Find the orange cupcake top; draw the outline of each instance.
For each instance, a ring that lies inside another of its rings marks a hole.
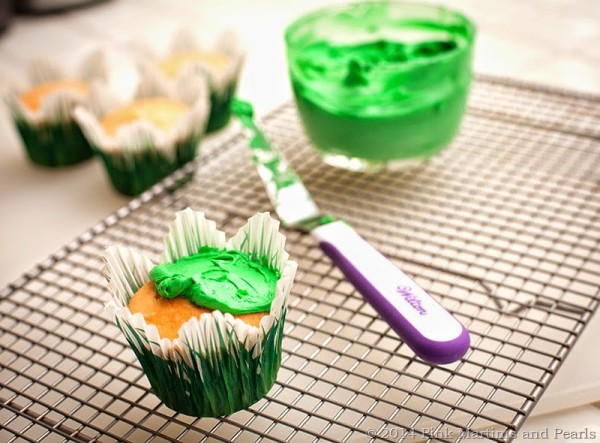
[[[173,339],[179,336],[178,331],[181,326],[192,317],[199,317],[204,313],[209,313],[213,311],[211,310],[197,306],[184,297],[176,297],[172,299],[163,298],[155,291],[155,285],[153,281],[149,281],[140,288],[131,298],[127,306],[133,314],[140,313],[144,316],[146,323],[155,325],[161,338],[166,338]],[[268,312],[261,312],[248,314],[237,315],[233,316],[240,319],[250,325],[258,327],[263,316],[268,314]]]
[[[186,115],[189,111],[189,106],[183,102],[177,100],[166,98],[149,98],[135,101],[111,111],[103,117],[100,123],[105,132],[110,135],[114,135],[121,126],[140,120],[146,121],[163,130],[168,130],[173,127],[179,119]]]
[[[87,96],[89,92],[89,87],[85,82],[73,80],[60,80],[41,84],[23,93],[20,98],[21,103],[30,111],[35,112],[39,110],[43,99],[49,95],[57,92],[69,90],[78,93],[83,96]]]
[[[162,72],[169,78],[176,78],[180,71],[185,67],[195,63],[201,63],[209,65],[215,69],[220,70],[224,69],[229,62],[229,58],[226,55],[213,52],[193,51],[188,51],[174,54],[160,61],[158,65]]]

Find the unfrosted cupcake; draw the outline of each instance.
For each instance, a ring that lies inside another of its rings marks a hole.
[[[281,361],[282,341],[288,298],[297,266],[284,250],[285,237],[278,232],[279,223],[265,214],[257,214],[228,241],[212,221],[206,220],[203,214],[189,209],[178,212],[165,241],[165,250],[161,256],[161,264],[156,266],[147,258],[132,250],[121,247],[110,247],[105,254],[105,272],[112,298],[107,306],[114,313],[117,324],[134,351],[155,393],[167,406],[181,413],[201,417],[227,415],[251,405],[263,397],[274,384]]]
[[[205,131],[209,108],[208,89],[202,73],[189,71],[186,75],[178,79],[174,86],[168,85],[161,79],[149,74],[141,80],[133,100],[125,103],[118,101],[106,87],[93,89],[90,94],[91,108],[76,108],[75,116],[86,137],[103,161],[112,184],[116,190],[123,194],[132,196],[141,193],[184,164],[194,159],[197,153],[198,145]]]
[[[77,71],[70,72],[48,60],[36,60],[31,63],[29,71],[30,85],[11,88],[7,95],[7,102],[13,119],[31,161],[40,165],[56,167],[74,164],[84,161],[93,155],[93,151],[73,118],[73,109],[78,106],[89,106],[89,96],[91,85],[97,82],[105,82],[107,75],[103,53],[97,51],[85,58]]]
[[[142,51],[146,56],[138,57],[139,65],[143,72],[150,71],[163,77],[170,82],[175,82],[190,69],[201,69],[206,75],[210,88],[211,110],[207,126],[207,132],[215,131],[225,126],[229,122],[231,101],[235,93],[241,68],[243,63],[244,53],[235,34],[228,32],[221,34],[212,48],[204,48],[189,31],[181,31],[174,37],[169,53],[161,57],[154,54],[150,50]]]

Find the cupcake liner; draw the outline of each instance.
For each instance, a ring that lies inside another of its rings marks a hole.
[[[177,169],[195,158],[201,138],[200,136],[192,136],[187,139],[177,143],[174,150],[176,156],[166,155],[150,144],[145,147],[134,150],[127,150],[122,153],[108,153],[100,149],[96,149],[97,155],[101,158],[113,187],[120,193],[127,196],[136,196],[148,189]],[[186,182],[194,176],[190,174],[184,181]]]
[[[231,117],[231,104],[237,88],[237,82],[233,82],[221,93],[211,92],[211,110],[207,126],[207,131],[208,133],[217,131],[227,125]]]
[[[222,32],[218,35],[211,48],[206,50],[227,56],[231,60],[226,69],[222,70],[217,70],[211,65],[199,62],[193,65],[203,68],[206,72],[211,90],[221,96],[237,79],[241,70],[245,54],[243,49],[235,32],[230,30]],[[204,46],[199,42],[191,31],[185,29],[181,29],[174,35],[171,45],[170,54],[199,50],[205,50]],[[156,62],[152,65],[156,68]],[[183,75],[183,71],[178,75]]]
[[[76,164],[89,159],[93,154],[91,147],[76,123],[70,121],[50,123],[36,126],[32,126],[26,119],[15,117],[14,120],[15,125],[23,141],[27,153],[31,161],[40,165],[54,167],[66,166]]]
[[[231,101],[235,93],[245,54],[235,33],[231,31],[225,31],[219,35],[209,51],[225,55],[230,61],[225,69],[215,69],[212,65],[201,62],[194,63],[181,70],[176,79],[186,75],[191,71],[201,71],[207,79],[210,90],[211,109],[207,125],[207,132],[212,132],[222,128],[229,122],[231,115]],[[142,50],[136,51],[136,58],[138,66],[145,74],[151,74],[163,78],[165,82],[173,82],[162,73],[158,66],[159,57],[146,47]],[[191,32],[186,30],[180,30],[173,38],[168,55],[184,52],[199,50],[203,50],[203,47]],[[137,49],[143,45],[136,45]]]
[[[78,106],[87,106],[90,98],[70,90],[55,91],[42,99],[39,109],[32,111],[21,103],[21,95],[28,87],[13,85],[5,94],[5,99],[16,127],[21,137],[30,160],[35,163],[46,166],[56,167],[76,164],[93,156],[92,148],[73,119],[73,109]],[[103,52],[97,51],[84,58],[77,73],[70,73],[60,66],[47,59],[39,59],[32,61],[29,67],[29,87],[33,87],[50,82],[68,79],[82,80],[90,86],[95,83],[106,81],[107,75]]]
[[[105,273],[112,298],[107,307],[115,317],[115,321],[133,350],[150,382],[153,392],[171,409],[192,416],[209,417],[226,415],[248,407],[263,397],[274,384],[281,361],[283,332],[287,310],[287,302],[297,267],[296,263],[290,260],[284,249],[285,238],[278,231],[279,223],[266,214],[257,214],[229,241],[225,241],[225,234],[217,229],[215,223],[206,219],[203,213],[189,209],[176,213],[176,219],[165,239],[165,249],[161,257],[162,262],[170,262],[194,254],[203,246],[241,250],[267,265],[278,269],[282,275],[277,284],[276,292],[269,314],[263,317],[258,328],[235,318],[230,314],[214,311],[189,320],[179,328],[179,337],[173,340],[160,337],[155,326],[146,323],[142,314],[132,314],[126,305],[133,294],[150,279],[148,274],[154,265],[149,259],[134,251],[123,247],[110,247],[105,254]]]
[[[97,85],[90,91],[90,106],[86,108],[78,107],[74,113],[75,117],[88,141],[103,162],[109,178],[114,188],[120,193],[130,196],[138,195],[177,169],[195,158],[199,144],[205,131],[209,105],[208,92],[205,78],[199,72],[190,72],[174,85],[168,84],[156,76],[149,74],[141,78],[134,99],[141,99],[155,97],[173,98],[186,103],[190,108],[189,112],[178,121],[176,125],[167,131],[160,129],[149,123],[141,120],[121,126],[115,135],[109,135],[101,128],[100,119],[107,113],[121,104],[106,86]]]
[[[32,86],[37,86],[41,84],[60,80],[68,77],[69,73],[64,69],[50,60],[45,58],[39,58],[31,61],[28,70],[29,79]]]

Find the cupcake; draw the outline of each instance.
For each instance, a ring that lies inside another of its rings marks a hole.
[[[185,76],[180,77],[172,88],[156,76],[148,75],[141,79],[133,100],[124,103],[114,97],[107,87],[94,88],[90,93],[90,108],[77,107],[75,117],[89,142],[102,159],[112,184],[117,191],[125,195],[133,196],[141,193],[181,166],[195,158],[200,140],[205,131],[209,105],[206,81],[202,73],[189,69]]]
[[[36,60],[31,63],[29,71],[30,86],[9,88],[6,98],[12,117],[31,161],[40,165],[56,167],[74,164],[84,161],[93,155],[93,151],[73,118],[73,109],[78,106],[89,106],[89,97],[92,84],[107,81],[104,55],[100,52],[94,52],[83,60],[77,72],[69,73],[48,60]]]
[[[147,56],[143,58],[138,57],[139,65],[143,72],[152,72],[163,77],[166,81],[174,82],[190,69],[200,68],[206,75],[210,88],[211,110],[207,126],[207,132],[213,132],[223,127],[228,123],[231,113],[231,101],[234,95],[243,61],[244,53],[233,33],[222,33],[210,49],[203,48],[189,32],[181,31],[174,37],[169,53],[163,57],[159,57],[148,51],[143,51]]]
[[[161,264],[155,265],[147,258],[133,250],[118,246],[109,247],[104,255],[106,276],[112,298],[107,306],[138,359],[156,395],[171,409],[191,416],[208,417],[226,415],[248,407],[263,397],[274,384],[281,361],[282,343],[288,298],[297,266],[284,250],[285,237],[278,232],[279,223],[265,213],[255,215],[228,242],[214,222],[206,220],[203,213],[188,209],[178,212],[165,240],[165,249],[161,256]]]

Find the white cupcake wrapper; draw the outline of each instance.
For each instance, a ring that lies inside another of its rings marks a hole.
[[[120,105],[121,101],[114,91],[107,84],[97,83],[93,83],[90,88],[89,103],[88,108],[93,115],[99,118]]]
[[[181,29],[174,36],[171,42],[169,54],[199,50],[205,50],[225,55],[230,61],[225,69],[215,69],[212,65],[204,63],[195,63],[183,69],[177,77],[176,81],[192,72],[203,72],[206,77],[211,88],[217,95],[223,95],[231,85],[235,83],[238,79],[245,55],[245,51],[240,43],[239,39],[234,31],[228,30],[220,33],[211,48],[206,48],[198,41],[193,33],[189,30]],[[161,77],[167,82],[174,82],[164,75],[158,66],[159,56],[144,44],[139,43],[132,45],[136,50],[135,58],[139,68],[145,75],[149,74]]]
[[[109,79],[109,75],[106,58],[106,53],[102,50],[95,50],[82,60],[78,68],[78,78],[89,83],[99,80],[108,84]]]
[[[223,339],[225,348],[234,351],[243,345],[255,358],[261,354],[263,339],[276,322],[280,321],[284,314],[297,266],[295,262],[289,260],[284,248],[285,238],[278,231],[279,223],[266,214],[257,214],[230,240],[226,242],[224,233],[218,230],[215,223],[206,219],[203,213],[188,209],[178,212],[165,240],[165,249],[162,258],[166,263],[196,253],[202,245],[240,250],[267,262],[282,273],[269,314],[263,317],[258,328],[248,324],[230,314],[214,311],[189,320],[179,328],[179,337],[173,340],[160,337],[156,326],[147,324],[141,314],[133,315],[127,306],[129,299],[141,286],[150,280],[148,275],[154,264],[141,254],[124,247],[109,247],[104,255],[105,265],[104,272],[109,282],[109,290],[113,298],[107,305],[107,309],[112,312],[121,328],[135,346],[144,346],[158,357],[176,362],[183,360],[191,367],[193,358],[218,359],[223,349],[219,346]],[[128,332],[131,327],[136,331],[137,337]],[[190,355],[189,348],[198,352],[195,356]]]
[[[199,101],[208,105],[208,101],[210,94],[208,85],[203,71],[199,67],[190,69],[186,69],[184,74],[178,77],[177,81],[173,82],[169,81],[163,76],[156,71],[149,71],[141,77],[136,90],[135,97],[137,99],[156,97],[171,97],[181,101],[192,107]]]
[[[28,68],[28,75],[32,86],[37,86],[46,83],[56,81],[67,78],[69,74],[65,69],[47,58],[39,58],[31,61],[31,62]]]
[[[207,220],[202,212],[195,211],[188,209],[176,213],[175,221],[170,226],[169,232],[165,237],[165,249],[161,255],[161,260],[165,263],[171,263],[182,258],[197,254],[203,246],[225,249],[228,245],[224,232],[218,230],[214,221]]]
[[[171,159],[176,155],[176,148],[178,143],[189,138],[193,135],[204,133],[210,109],[208,88],[205,78],[198,74],[182,77],[175,85],[171,85],[159,77],[150,73],[141,78],[134,98],[139,99],[155,97],[163,97],[175,99],[184,102],[190,106],[189,112],[167,131],[141,120],[124,125],[118,129],[115,135],[110,135],[105,132],[100,123],[100,119],[107,113],[121,104],[107,85],[97,85],[90,91],[90,102],[88,107],[77,107],[74,112],[74,116],[89,142],[99,149],[107,153],[134,152],[150,149],[156,149]]]
[[[135,93],[135,98],[139,99],[164,96],[162,97],[175,97],[176,94],[174,85],[166,81],[164,78],[153,71],[146,71],[139,81]]]
[[[95,83],[107,81],[107,72],[105,55],[102,51],[98,50],[87,55],[81,62],[75,72],[69,72],[63,67],[51,60],[43,58],[35,59],[30,63],[28,71],[30,86],[22,86],[13,85],[6,93],[6,101],[13,116],[23,119],[33,126],[47,122],[66,121],[72,121],[72,113],[76,106],[89,106],[89,97],[70,90],[60,90],[52,93],[43,98],[39,109],[33,112],[23,105],[20,100],[20,96],[26,89],[50,82],[68,79],[86,82],[90,87]]]
[[[169,52],[173,54],[174,53],[186,52],[191,51],[203,49],[201,43],[197,41],[195,35],[188,29],[183,29],[183,28],[176,31],[171,39]]]

